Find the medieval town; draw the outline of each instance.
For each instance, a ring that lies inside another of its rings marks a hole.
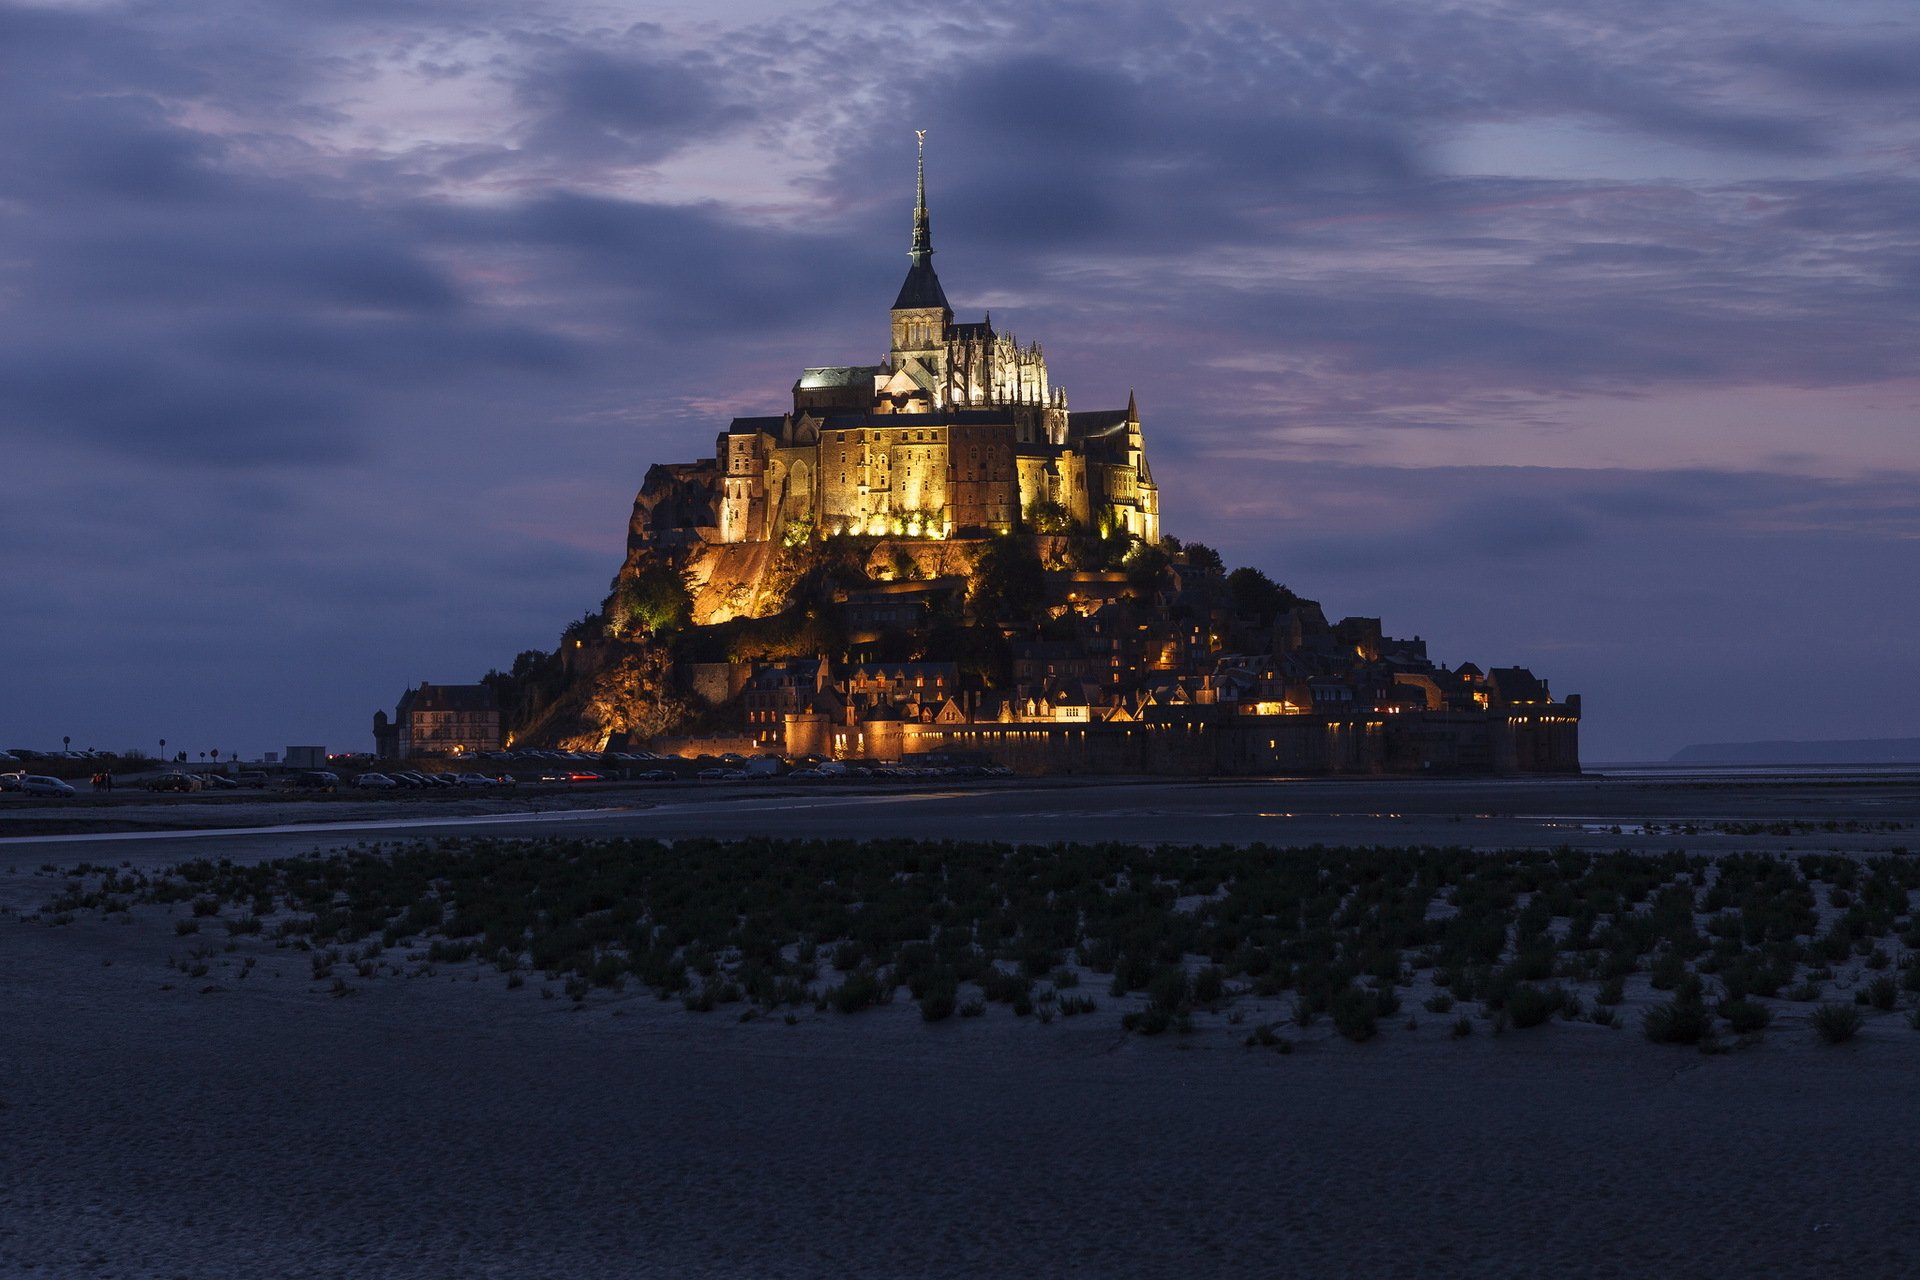
[[[633,508],[626,561],[602,609],[574,624],[553,653],[531,652],[478,685],[420,685],[375,719],[380,758],[541,750],[776,758],[805,767],[824,761],[968,761],[1030,774],[1216,775],[1577,773],[1580,702],[1523,667],[1436,664],[1421,637],[1392,638],[1377,617],[1327,618],[1320,607],[1253,568],[1227,569],[1217,551],[1165,535],[1136,396],[1120,408],[1078,412],[1049,377],[1043,350],[983,321],[958,324],[936,271],[922,153],[907,274],[890,311],[891,350],[879,364],[807,367],[794,382],[787,412],[732,420],[707,459],[651,467]]]

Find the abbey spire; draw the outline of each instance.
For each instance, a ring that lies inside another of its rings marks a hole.
[[[933,252],[926,196],[924,152],[924,129],[916,132],[918,148],[917,190],[910,258],[912,264],[893,306],[893,310],[935,308],[950,314],[949,304],[931,262]]]

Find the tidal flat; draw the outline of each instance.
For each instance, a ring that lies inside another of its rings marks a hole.
[[[1662,801],[1575,816],[1695,830],[1670,848],[1276,845],[1104,840],[1030,842],[920,839],[928,804],[1068,811],[1113,789],[1075,788],[787,810],[894,832],[715,838],[768,812],[700,799],[716,832],[601,835],[573,824],[526,839],[465,830],[296,852],[269,839],[131,842],[81,867],[61,844],[2,853],[0,951],[0,1273],[26,1275],[1373,1275],[1910,1274],[1920,1248],[1915,1159],[1920,858],[1904,852],[1906,801],[1876,783],[1871,807],[1847,813],[1844,787],[1795,796],[1694,790],[1695,812]],[[1193,787],[1190,814],[1271,799]],[[1183,799],[1168,787],[1131,801],[1172,813]]]

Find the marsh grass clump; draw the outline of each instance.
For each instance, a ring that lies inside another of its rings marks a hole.
[[[869,969],[860,969],[851,973],[840,986],[830,989],[825,996],[825,1001],[842,1014],[850,1014],[891,1001],[894,989],[891,979]]]
[[[1335,994],[1330,1002],[1329,1011],[1336,1028],[1342,1036],[1357,1043],[1371,1039],[1376,1033],[1379,1014],[1379,1003],[1375,993],[1361,988],[1348,988]]]
[[[1543,1024],[1562,1008],[1566,1001],[1566,993],[1558,984],[1545,988],[1523,983],[1514,987],[1508,994],[1505,1007],[1513,1027],[1522,1029]]]
[[[1428,1011],[1445,1015],[1478,1000],[1494,1027],[1528,1025],[1557,988],[1559,1017],[1580,1016],[1574,984],[1599,983],[1593,1003],[1610,1008],[1624,998],[1625,978],[1643,970],[1682,1007],[1707,1006],[1700,975],[1711,975],[1720,1006],[1778,993],[1805,976],[1813,1002],[1838,966],[1858,963],[1899,990],[1920,991],[1920,924],[1908,901],[1920,882],[1920,859],[1907,854],[1863,864],[1839,855],[1701,857],[1569,851],[1484,853],[1454,848],[1337,848],[1276,852],[1256,846],[1016,845],[943,841],[456,839],[380,845],[248,866],[199,859],[148,877],[93,867],[65,877],[40,919],[149,903],[183,906],[190,921],[214,918],[230,903],[229,936],[260,929],[278,948],[313,951],[317,977],[372,960],[367,942],[412,951],[422,977],[435,965],[486,957],[509,974],[524,965],[571,993],[636,980],[662,999],[714,1000],[736,987],[754,1009],[868,1007],[885,976],[938,1013],[952,992],[951,1015],[993,1002],[1045,1017],[1087,1012],[1064,995],[1089,971],[1102,974],[1114,994],[1165,1017],[1167,1030],[1193,1025],[1197,1010],[1225,1011],[1232,1025],[1240,994],[1290,1003],[1299,1026],[1336,1012],[1343,1034],[1394,1016],[1416,973],[1432,973]]]
[[[1711,1016],[1703,1004],[1693,1000],[1673,999],[1647,1009],[1643,1015],[1642,1024],[1645,1037],[1653,1043],[1696,1045],[1711,1031]]]
[[[1771,1022],[1771,1011],[1765,1006],[1751,999],[1727,1000],[1720,1005],[1719,1012],[1736,1034],[1745,1035],[1756,1033],[1766,1028]]]
[[[1857,1007],[1838,1003],[1823,1003],[1812,1014],[1812,1023],[1817,1033],[1826,1044],[1839,1044],[1852,1039],[1862,1027],[1864,1020]]]

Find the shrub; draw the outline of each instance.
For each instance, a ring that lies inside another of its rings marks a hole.
[[[1747,1034],[1763,1030],[1771,1022],[1771,1011],[1765,1006],[1749,999],[1740,999],[1724,1002],[1720,1007],[1720,1013],[1727,1021],[1731,1029],[1738,1034]]]
[[[1157,1007],[1150,1007],[1144,1010],[1129,1013],[1123,1016],[1122,1024],[1125,1029],[1149,1036],[1161,1034],[1172,1025],[1172,1016],[1164,1009]]]
[[[197,921],[189,919],[182,919],[175,922],[174,930],[177,936],[185,936],[195,934],[199,931],[199,925]]]
[[[1810,979],[1793,987],[1788,993],[1788,999],[1803,1003],[1809,1003],[1819,999],[1823,993],[1823,989],[1820,983]]]
[[[1891,975],[1883,974],[1871,980],[1866,989],[1867,1002],[1875,1008],[1882,1011],[1891,1011],[1897,1006],[1899,995],[1898,983]]]
[[[1453,1009],[1455,1002],[1452,996],[1444,992],[1439,992],[1427,999],[1424,1003],[1424,1007],[1428,1012],[1436,1014],[1445,1014]]]
[[[1209,1005],[1220,999],[1223,993],[1225,974],[1219,966],[1215,965],[1203,969],[1194,975],[1192,986],[1192,997],[1195,1003]]]
[[[1456,1018],[1451,1028],[1451,1034],[1453,1038],[1466,1038],[1472,1034],[1473,1028],[1471,1019],[1467,1015],[1463,1014]]]
[[[1624,976],[1615,974],[1605,982],[1595,996],[1595,1004],[1600,1005],[1619,1005],[1624,999]]]
[[[1338,1033],[1355,1042],[1362,1042],[1376,1035],[1379,1004],[1375,992],[1357,988],[1347,988],[1337,993],[1330,1002],[1330,1013]]]
[[[1697,1002],[1674,999],[1655,1006],[1647,1010],[1643,1016],[1643,1030],[1648,1040],[1657,1043],[1680,1044],[1697,1044],[1711,1029],[1711,1017],[1705,1007]]]
[[[1514,987],[1508,996],[1506,1007],[1513,1027],[1522,1029],[1543,1024],[1565,1003],[1565,992],[1558,986],[1543,988],[1523,983]]]
[[[1826,1002],[1814,1011],[1812,1022],[1817,1033],[1827,1044],[1838,1044],[1850,1040],[1860,1029],[1864,1018],[1854,1006]]]
[[[1618,1025],[1618,1017],[1613,1008],[1598,1005],[1588,1013],[1588,1020],[1595,1025],[1611,1027]]]
[[[1685,961],[1678,953],[1667,951],[1662,953],[1654,960],[1650,973],[1651,986],[1657,990],[1672,990],[1680,984],[1687,974]]]
[[[923,1021],[934,1022],[945,1020],[955,1012],[957,1005],[957,992],[951,987],[944,987],[936,991],[930,991],[920,999],[919,1004]]]
[[[826,993],[825,998],[836,1010],[844,1014],[851,1014],[885,1002],[891,998],[892,988],[890,983],[883,983],[872,970],[861,969],[850,973],[844,982]]]

